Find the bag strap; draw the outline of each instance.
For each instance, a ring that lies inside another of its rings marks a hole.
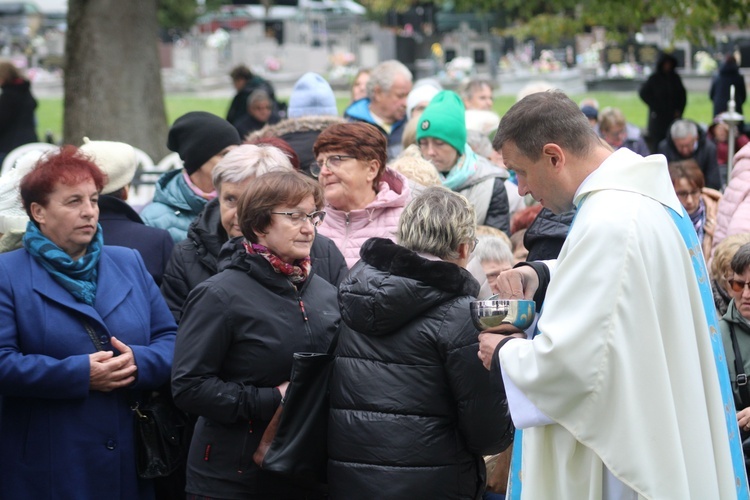
[[[735,358],[734,362],[735,364],[736,380],[741,398],[741,402],[744,408],[750,406],[750,392],[748,389],[748,378],[745,372],[742,358],[733,323],[727,322],[729,326]]]
[[[93,344],[97,351],[102,351],[103,347],[101,342],[95,331],[91,325],[85,320],[81,320],[83,325]]]

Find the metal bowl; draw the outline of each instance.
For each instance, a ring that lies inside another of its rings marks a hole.
[[[530,326],[533,322],[535,314],[535,302],[531,300],[507,300],[489,299],[487,300],[477,300],[470,303],[470,310],[472,319],[476,328],[481,331],[498,326],[502,324],[508,324],[512,325],[520,330],[524,330]]]

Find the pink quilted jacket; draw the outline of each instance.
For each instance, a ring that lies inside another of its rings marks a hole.
[[[719,203],[718,207],[717,224],[714,235],[713,244],[713,249],[726,237],[734,234],[750,232],[750,144],[747,144],[736,153],[731,178]]]
[[[355,210],[348,213],[336,209],[329,205],[325,206],[326,216],[323,222],[318,228],[318,232],[332,239],[344,256],[350,269],[360,258],[359,253],[360,247],[368,238],[377,237],[395,239],[399,218],[404,208],[411,199],[411,191],[407,179],[401,174],[387,168],[380,182],[376,199],[364,209]]]

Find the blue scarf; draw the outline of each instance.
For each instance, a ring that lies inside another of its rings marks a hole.
[[[443,186],[456,192],[459,189],[475,174],[477,167],[477,156],[467,144],[465,147],[465,152],[463,156],[459,158],[455,166],[449,171],[447,176],[441,173],[441,178]]]
[[[693,214],[689,214],[689,216],[698,236],[698,240],[702,242],[704,235],[704,226],[706,218],[706,211],[705,204],[703,198],[700,198],[699,203],[699,207]]]
[[[49,272],[53,279],[71,293],[77,301],[93,306],[97,287],[97,270],[103,244],[102,228],[97,223],[97,230],[89,246],[85,255],[77,260],[73,260],[68,254],[43,234],[34,222],[29,220],[23,240],[24,248],[37,262]]]

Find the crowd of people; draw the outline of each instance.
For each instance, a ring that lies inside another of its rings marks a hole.
[[[433,79],[415,81],[404,64],[391,59],[356,75],[348,108],[339,113],[332,87],[320,74],[306,73],[296,82],[287,104],[279,101],[271,84],[240,65],[229,74],[237,91],[226,118],[195,110],[174,120],[164,141],[183,163],[157,180],[152,202],[137,210],[128,204],[128,191],[139,164],[132,146],[121,142],[91,140],[22,156],[0,182],[0,498],[378,499],[447,498],[601,499],[660,498],[749,498],[742,440],[750,436],[750,201],[750,145],[739,147],[727,180],[721,102],[731,80],[741,110],[745,85],[729,57],[711,89],[718,117],[710,131],[683,117],[686,95],[671,56],[664,56],[639,93],[651,110],[646,132],[629,123],[621,111],[589,99],[577,105],[559,90],[530,87],[502,118],[493,112],[493,82],[476,77],[452,92]],[[313,488],[260,468],[252,458],[275,412],[286,400],[295,352],[326,352],[334,338],[336,360],[331,371],[327,486]],[[155,392],[166,394],[187,418],[185,461],[172,475],[154,480],[138,475],[133,410]],[[491,298],[535,300],[538,321],[524,332],[506,324],[480,333],[471,321],[470,302]],[[23,79],[0,64],[0,85],[9,78],[23,91]]]

